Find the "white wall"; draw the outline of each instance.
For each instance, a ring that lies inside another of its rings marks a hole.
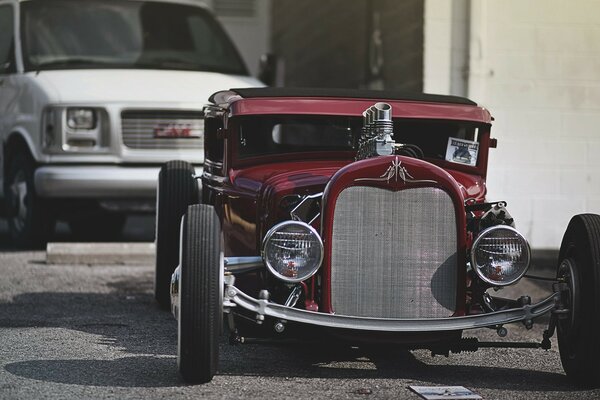
[[[424,43],[424,92],[468,96],[469,43],[469,36],[470,0],[455,0],[449,1],[425,0]]]
[[[496,0],[470,0],[470,58],[468,80],[468,97],[489,108],[496,120],[492,132],[499,142],[498,148],[491,151],[488,179],[489,200],[507,200],[509,210],[515,218],[518,229],[526,235],[534,248],[558,248],[567,223],[573,214],[584,212],[600,213],[600,1]],[[434,69],[435,59],[425,59],[425,72]],[[436,87],[426,82],[433,75],[425,73],[425,88]],[[451,21],[451,13],[439,17]],[[425,0],[429,3],[440,4],[433,0]],[[426,34],[428,20],[426,7]]]
[[[424,92],[429,93],[450,94],[451,78],[451,41],[452,19],[452,1],[425,0],[424,33],[424,77],[423,88]]]

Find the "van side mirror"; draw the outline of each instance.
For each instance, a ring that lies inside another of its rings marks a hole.
[[[277,68],[277,56],[271,53],[265,53],[260,57],[259,64],[259,71],[258,78],[268,86],[273,86],[275,82],[276,78]]]

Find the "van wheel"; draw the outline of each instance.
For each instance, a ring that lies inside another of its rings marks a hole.
[[[562,303],[570,310],[570,314],[558,320],[557,325],[559,350],[563,367],[569,379],[581,385],[589,387],[598,387],[600,383],[600,343],[598,339],[600,332],[600,216],[592,214],[581,214],[573,217],[570,222],[563,238],[559,255],[559,264],[557,274],[558,280],[566,283],[566,290],[562,292],[567,296]]]
[[[179,294],[178,339],[178,364],[180,373],[187,383],[205,383],[211,381],[217,370],[219,350],[219,338],[222,328],[223,314],[222,316],[223,264],[220,240],[220,223],[212,205],[191,205],[183,218],[182,229],[182,255]]]
[[[22,248],[39,248],[44,246],[53,232],[56,220],[47,203],[35,194],[34,178],[35,166],[34,162],[28,154],[19,151],[9,162],[4,183],[6,211],[10,237],[15,245]]]
[[[170,289],[171,276],[179,262],[179,244],[181,219],[188,206],[198,201],[199,197],[198,183],[194,177],[195,173],[194,167],[188,162],[178,161],[168,161],[161,169],[158,177],[156,223],[156,236],[155,297],[161,308],[170,310]]]

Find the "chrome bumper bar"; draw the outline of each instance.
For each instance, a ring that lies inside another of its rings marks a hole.
[[[262,299],[256,299],[244,293],[233,285],[234,281],[231,276],[225,278],[224,304],[224,312],[230,312],[232,308],[239,307],[256,314],[257,321],[261,321],[266,317],[282,320],[333,328],[374,331],[397,332],[413,332],[463,330],[488,327],[522,321],[530,321],[551,311],[556,307],[560,298],[560,293],[554,293],[547,298],[536,304],[510,309],[482,314],[457,317],[440,318],[394,319],[358,317],[307,311],[278,304]]]
[[[42,197],[89,198],[155,198],[159,171],[161,167],[145,167],[110,165],[43,165],[36,169],[34,181],[37,194]],[[202,167],[197,165],[196,170],[197,175],[202,173]]]

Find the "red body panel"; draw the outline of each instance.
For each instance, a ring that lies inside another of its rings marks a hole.
[[[232,103],[230,107],[230,117],[242,115],[257,115],[282,114],[295,115],[299,114],[320,115],[362,115],[363,111],[375,102],[371,99],[353,99],[325,98],[262,98],[240,99]],[[491,115],[485,108],[471,105],[400,101],[386,100],[392,107],[394,118],[435,119],[458,120],[481,122],[487,124],[491,123]]]

